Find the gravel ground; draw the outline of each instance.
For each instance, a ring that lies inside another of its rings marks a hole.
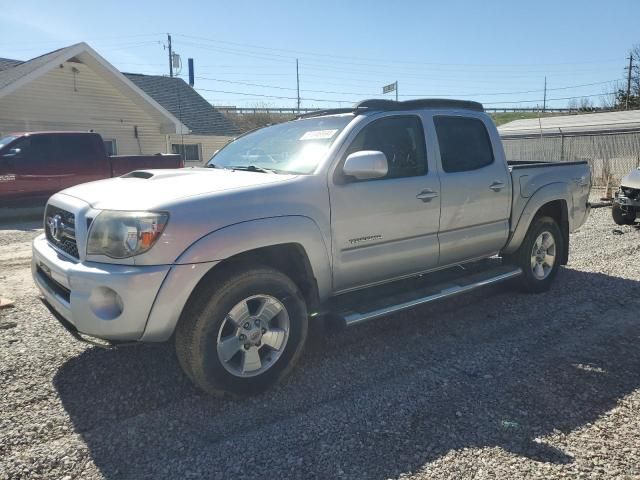
[[[640,478],[640,227],[617,227],[611,222],[609,209],[598,209],[583,228],[572,236],[571,263],[562,270],[552,291],[540,296],[519,295],[502,286],[379,320],[338,334],[325,334],[311,344],[298,369],[286,383],[258,397],[234,402],[208,398],[191,386],[180,371],[171,345],[145,346],[106,351],[78,344],[57,324],[38,301],[28,273],[28,241],[38,232],[38,223],[0,227],[0,292],[17,300],[15,308],[0,311],[0,324],[12,328],[0,329],[0,478],[307,478]]]

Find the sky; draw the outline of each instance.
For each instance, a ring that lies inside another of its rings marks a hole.
[[[543,104],[545,75],[547,82],[547,107],[566,107],[571,98],[587,98],[597,106],[615,87],[616,82],[623,84],[629,50],[640,41],[640,34],[631,19],[639,18],[640,4],[637,0],[529,1],[410,1],[352,0],[297,1],[197,0],[78,1],[0,0],[0,57],[25,60],[84,40],[121,71],[164,75],[168,74],[167,32],[171,34],[173,50],[179,54],[185,64],[180,75],[187,79],[187,57],[195,60],[195,88],[214,105],[253,107],[294,107],[297,102],[296,62],[298,58],[301,108],[348,106],[366,98],[395,98],[395,93],[382,95],[382,86],[397,81],[399,99],[434,97],[460,98],[483,102],[486,107],[537,107]]]

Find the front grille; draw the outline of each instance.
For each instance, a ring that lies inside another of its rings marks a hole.
[[[45,215],[45,223],[44,228],[47,240],[51,244],[74,258],[78,259],[79,255],[75,235],[75,217],[73,213],[48,204]]]
[[[621,189],[624,195],[629,198],[633,200],[640,200],[640,189],[635,189],[623,186]]]

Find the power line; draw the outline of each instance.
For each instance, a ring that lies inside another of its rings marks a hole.
[[[230,91],[211,89],[197,88],[198,91],[220,93],[236,95],[278,99],[297,100],[297,97],[281,96],[261,94],[257,94],[244,92]],[[353,100],[341,99],[322,99],[301,97],[301,100],[310,101],[334,103],[357,103]],[[536,100],[522,100],[514,101],[492,102],[486,102],[485,105],[489,105],[531,103],[542,103],[541,99]],[[604,95],[609,95],[616,92],[605,92],[607,93],[575,96],[546,99],[550,101],[566,100],[578,98],[587,98]]]
[[[406,94],[398,95],[401,97],[428,97],[432,96],[453,97],[491,96],[510,95],[542,92],[544,89],[534,89],[534,90],[502,92],[483,92],[459,94]],[[207,77],[195,76],[196,79],[248,86],[290,91],[297,91],[297,88],[285,87],[274,85],[260,84],[248,82],[229,80]],[[307,89],[302,89],[303,92],[331,94],[363,96],[375,96],[379,93],[348,92]],[[590,86],[608,84],[616,80],[608,80],[606,81],[552,88],[545,89],[547,91],[554,91],[585,87]]]
[[[209,42],[216,44],[224,44],[239,47],[270,51],[282,52],[291,54],[288,58],[297,56],[301,54],[312,56],[328,57],[332,59],[339,58],[350,60],[370,60],[378,64],[383,63],[420,65],[435,66],[439,65],[444,66],[452,66],[471,67],[478,66],[501,67],[508,67],[529,66],[532,64],[476,64],[454,63],[426,62],[421,62],[401,60],[390,60],[382,63],[379,59],[322,53],[269,47],[226,41],[199,36],[180,34],[175,34],[176,36]],[[593,64],[617,63],[617,60],[610,60],[594,62],[568,62],[541,64],[536,64],[541,66],[562,65],[586,65]]]
[[[210,51],[211,50],[229,54],[275,62],[289,63],[295,58],[290,56],[277,54],[249,52],[245,50],[231,49],[233,48],[215,46],[183,41],[183,44],[192,46]],[[383,76],[393,74],[393,71],[389,70],[384,71],[367,69],[365,70],[351,67],[351,65],[359,65],[355,62],[345,62],[345,65],[335,65],[343,62],[335,60],[331,63],[305,62],[305,69],[320,71],[326,71],[342,73],[348,71],[365,74],[375,74]],[[510,76],[531,77],[523,74],[527,72],[522,70],[514,72],[495,72],[496,75],[505,76]],[[583,70],[572,68],[566,72],[574,74],[581,71],[601,71],[601,69],[593,69]],[[408,77],[412,77],[423,78],[425,74],[417,73],[404,73],[403,76]],[[552,69],[538,70],[530,71],[533,73],[553,73]],[[490,72],[482,71],[472,73],[486,75]],[[380,64],[373,67],[385,66]],[[432,75],[431,70],[428,74]],[[442,71],[451,71],[446,69]]]

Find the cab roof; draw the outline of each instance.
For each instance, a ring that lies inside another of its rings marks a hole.
[[[350,108],[341,108],[320,110],[300,115],[298,118],[306,118],[319,116],[352,113],[356,115],[367,112],[376,111],[391,111],[408,110],[431,109],[447,109],[468,110],[484,112],[484,108],[481,103],[472,101],[451,99],[418,99],[402,101],[397,101],[381,99],[369,99],[361,102]]]

